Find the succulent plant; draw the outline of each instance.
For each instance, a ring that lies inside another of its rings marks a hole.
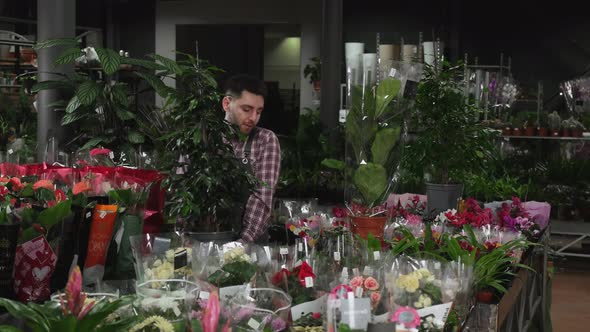
[[[561,118],[557,112],[555,111],[548,115],[548,125],[550,129],[550,130],[557,131],[561,128],[561,123],[562,125]]]

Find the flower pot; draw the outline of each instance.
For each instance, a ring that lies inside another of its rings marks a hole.
[[[568,128],[566,128],[562,130],[562,136],[565,137],[571,137],[571,130]]]
[[[502,129],[502,135],[505,136],[510,136],[512,133],[512,128],[508,127],[506,127]]]
[[[364,239],[368,238],[369,233],[373,235],[376,239],[383,239],[385,225],[388,217],[364,217],[358,216],[351,218],[351,229],[354,234],[358,234],[360,236]]]
[[[572,129],[571,132],[571,136],[574,137],[582,137],[583,135],[583,131],[579,129]]]
[[[535,127],[526,127],[525,132],[525,136],[535,136]]]
[[[314,81],[313,83],[313,87],[314,91],[319,92],[321,88],[321,82],[319,81]]]
[[[489,304],[494,302],[494,299],[495,297],[493,292],[488,290],[481,290],[483,291],[478,291],[476,295],[476,301],[480,303]]]
[[[1,224],[0,227],[0,297],[7,298],[13,298],[13,271],[18,235],[20,224]]]
[[[540,136],[548,136],[548,132],[547,128],[546,128],[540,127],[542,128],[537,128],[537,135]]]
[[[426,183],[427,205],[427,213],[433,213],[438,214],[449,209],[457,208],[457,201],[462,196],[463,190],[463,184],[440,184]]]
[[[515,136],[520,136],[522,135],[521,132],[520,128],[513,128],[512,131],[512,135]]]

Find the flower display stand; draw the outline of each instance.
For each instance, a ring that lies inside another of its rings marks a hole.
[[[521,263],[533,268],[535,272],[525,269],[519,270],[507,292],[497,304],[487,304],[477,303],[469,315],[464,326],[465,331],[528,331],[534,322],[539,322],[539,330],[544,331],[549,313],[546,304],[548,288],[547,277],[547,255],[549,239],[549,233],[546,229],[539,242],[542,245],[532,249],[524,255]]]

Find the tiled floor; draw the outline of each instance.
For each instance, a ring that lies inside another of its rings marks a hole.
[[[553,325],[553,331],[558,332],[581,331],[590,331],[590,258],[584,259],[569,259],[556,265],[553,281],[552,294],[551,317]]]

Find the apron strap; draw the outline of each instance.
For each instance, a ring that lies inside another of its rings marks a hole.
[[[250,163],[249,158],[251,154],[251,149],[252,143],[255,137],[258,132],[258,128],[256,126],[250,133],[246,142],[243,149],[243,156],[242,163],[244,164],[248,164]]]

